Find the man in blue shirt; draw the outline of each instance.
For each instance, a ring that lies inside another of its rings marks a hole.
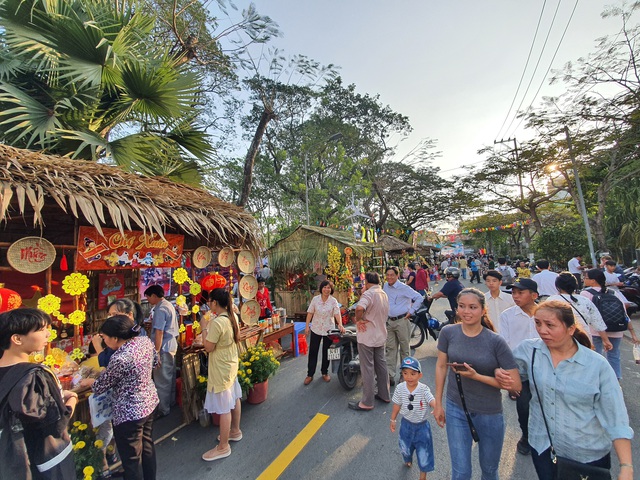
[[[450,304],[451,310],[445,311],[445,315],[451,320],[454,318],[458,306],[457,301],[457,296],[464,288],[463,284],[459,281],[460,271],[458,268],[450,267],[445,270],[446,282],[442,289],[431,297],[433,301],[444,297],[448,298]]]
[[[382,290],[387,294],[389,305],[389,311],[387,325],[386,360],[391,386],[395,385],[396,367],[398,363],[398,351],[400,351],[400,360],[410,356],[410,318],[423,301],[423,296],[411,287],[398,281],[399,271],[397,267],[391,266],[386,269],[386,281]]]
[[[170,302],[164,298],[164,291],[161,285],[152,285],[145,290],[144,294],[149,304],[153,306],[151,313],[152,328],[151,337],[160,360],[158,367],[153,371],[153,378],[160,402],[158,406],[157,417],[162,417],[170,414],[170,408],[175,398],[175,386],[176,380],[175,357],[178,345],[177,338],[179,331],[176,310]]]

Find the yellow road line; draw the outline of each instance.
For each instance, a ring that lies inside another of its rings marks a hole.
[[[280,476],[311,439],[328,419],[328,415],[318,413],[289,444],[281,453],[260,475],[256,480],[275,480]]]

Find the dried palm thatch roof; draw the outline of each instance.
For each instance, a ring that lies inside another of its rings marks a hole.
[[[131,230],[138,229],[163,235],[167,228],[207,241],[211,245],[232,245],[257,250],[261,244],[258,228],[253,217],[241,208],[223,201],[200,189],[177,183],[158,177],[151,178],[125,172],[120,168],[88,161],[76,160],[0,145],[0,222],[8,221],[16,208],[22,217],[29,206],[33,209],[34,227],[44,225],[43,209],[55,203],[65,213],[84,219],[101,232],[101,227],[111,225],[121,230]]]
[[[314,263],[319,263],[323,267],[327,265],[328,244],[334,244],[342,251],[346,247],[351,247],[355,256],[371,256],[375,244],[362,242],[355,240],[353,232],[333,229],[328,227],[300,226],[290,235],[274,244],[268,251],[270,266],[276,272],[310,271],[314,267]]]
[[[395,237],[388,235],[381,235],[378,239],[377,246],[382,249],[386,252],[399,252],[403,250],[414,250],[414,246],[410,244]]]

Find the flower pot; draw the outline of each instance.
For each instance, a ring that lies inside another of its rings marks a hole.
[[[266,381],[259,383],[254,384],[253,388],[249,389],[247,395],[247,402],[250,404],[259,404],[265,401],[267,397],[268,391],[268,379]]]

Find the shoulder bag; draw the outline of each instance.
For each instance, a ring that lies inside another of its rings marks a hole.
[[[458,389],[460,395],[461,401],[465,415],[467,419],[471,433],[473,441],[475,442],[479,442],[479,437],[467,408],[465,398],[462,387],[461,377],[459,373],[455,373],[456,380]]]
[[[554,480],[611,480],[610,469],[603,468],[580,462],[556,455],[545,414],[544,413],[543,406],[534,377],[534,363],[537,348],[534,348],[532,353],[531,366],[531,381],[534,385],[547,433],[549,438],[551,459],[554,465],[555,474]]]

